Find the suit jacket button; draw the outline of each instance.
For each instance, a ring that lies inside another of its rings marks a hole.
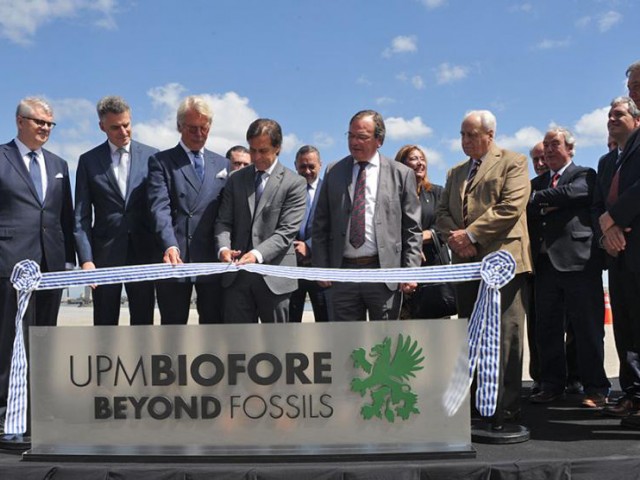
[[[192,240],[193,236],[192,238],[192,235],[188,235],[188,239],[191,240]]]

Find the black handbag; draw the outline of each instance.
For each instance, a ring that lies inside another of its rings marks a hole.
[[[457,314],[455,287],[452,283],[427,283],[419,285],[417,290],[408,301],[409,310],[412,318],[434,319],[453,316]],[[451,263],[450,253],[446,245],[440,239],[436,232],[432,228],[433,250],[436,257],[426,263],[429,265],[447,265]]]

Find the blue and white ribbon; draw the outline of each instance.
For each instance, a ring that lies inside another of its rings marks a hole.
[[[499,251],[488,255],[483,260],[480,267],[481,282],[478,294],[468,326],[469,339],[468,352],[460,352],[451,380],[443,399],[447,414],[452,415],[459,409],[473,380],[474,374],[477,368],[476,406],[481,416],[488,417],[494,415],[497,403],[499,384],[500,354],[500,322],[501,300],[500,289],[515,277],[516,262],[507,251]]]
[[[431,267],[381,269],[337,269],[289,267],[255,264],[242,265],[214,263],[156,264],[41,273],[37,264],[29,259],[15,265],[11,280],[18,293],[18,312],[16,316],[16,336],[13,350],[5,431],[9,434],[23,434],[27,428],[27,362],[22,331],[22,321],[33,290],[45,290],[84,286],[114,284],[175,278],[183,278],[232,272],[243,270],[259,274],[295,279],[320,280],[342,282],[394,283],[401,282],[433,283],[474,281],[481,280],[481,286],[469,326],[470,338],[470,352],[477,356],[463,367],[468,378],[451,391],[450,396],[456,399],[449,410],[455,412],[463,400],[480,354],[479,372],[496,368],[496,373],[483,375],[479,388],[486,389],[481,396],[488,409],[495,408],[497,393],[497,369],[499,358],[500,286],[507,283],[514,276],[515,262],[508,252],[497,252],[487,256],[482,262]],[[493,336],[490,342],[484,342],[482,333],[486,329]],[[493,355],[494,359],[485,359],[483,355]]]

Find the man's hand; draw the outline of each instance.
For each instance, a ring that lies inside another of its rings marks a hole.
[[[219,255],[219,259],[221,263],[231,263],[241,255],[241,251],[237,250],[233,250],[226,248],[221,250]]]
[[[332,286],[332,282],[330,281],[317,281],[317,283],[320,287],[324,288],[328,288]]]
[[[84,270],[92,270],[96,269],[94,262],[87,261],[89,262],[84,262],[81,267],[83,271]],[[95,289],[97,285],[95,284],[93,284],[89,286],[93,289]]]
[[[417,287],[417,283],[415,282],[406,282],[400,284],[400,290],[405,294],[412,293],[416,291]]]
[[[293,243],[294,243],[294,250],[297,255],[302,258],[308,258],[310,255],[310,250],[307,245],[306,242],[302,241],[295,240]]]
[[[599,218],[599,224],[602,231],[604,233],[612,227],[613,227],[615,223],[614,221],[608,212],[604,212]]]
[[[238,265],[259,263],[258,262],[256,256],[251,252],[247,252],[239,259],[237,263]]]
[[[180,257],[179,251],[177,247],[172,246],[167,249],[164,254],[163,259],[163,263],[168,263],[174,265],[181,264],[183,263]]]
[[[603,244],[608,252],[610,250],[617,252],[623,251],[626,247],[626,239],[624,235],[625,231],[630,231],[630,229],[623,230],[620,226],[614,225],[604,232]]]
[[[449,236],[447,242],[452,251],[462,258],[468,258],[478,252],[464,229],[459,230],[451,231]]]

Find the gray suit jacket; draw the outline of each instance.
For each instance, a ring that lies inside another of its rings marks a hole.
[[[239,170],[230,176],[223,193],[218,217],[215,224],[216,252],[223,247],[246,252],[253,248],[260,252],[265,264],[289,266],[297,266],[293,243],[303,219],[306,205],[306,180],[278,162],[269,178],[256,209],[255,206],[255,167],[252,165]],[[269,276],[265,276],[264,280],[270,290],[278,295],[292,292],[297,289],[297,280]],[[235,274],[223,275],[222,286],[229,287],[236,278]]]
[[[418,197],[414,172],[404,165],[380,155],[380,168],[374,221],[380,268],[419,267],[421,263],[422,233],[420,222],[421,209]],[[327,169],[320,192],[318,193],[312,232],[313,246],[312,264],[316,267],[340,268],[342,264],[351,208],[350,190],[352,181],[353,157],[347,156]],[[388,288],[392,290],[398,289],[396,283],[387,283]]]
[[[90,261],[95,263],[97,267],[104,267],[126,265],[129,258],[137,264],[153,263],[152,246],[156,241],[151,227],[147,196],[148,158],[159,150],[132,140],[130,150],[130,168],[126,196],[123,198],[113,170],[111,152],[107,141],[80,156],[76,177],[75,200],[75,223],[74,234],[80,264]],[[129,237],[134,251],[128,253]]]

